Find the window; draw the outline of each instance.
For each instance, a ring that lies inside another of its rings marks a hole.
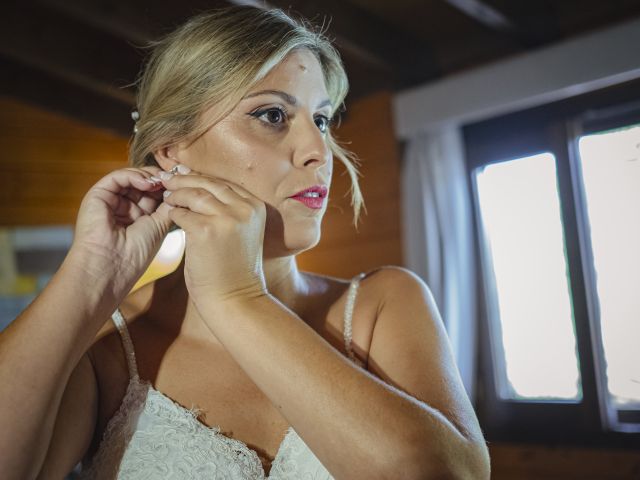
[[[578,401],[581,395],[569,283],[566,275],[567,265],[562,228],[560,204],[556,179],[555,158],[550,152],[501,162],[476,169],[475,176],[487,264],[487,281],[492,283],[495,305],[490,316],[493,348],[499,354],[494,356],[496,375],[497,394],[504,399],[518,400],[535,399]]]
[[[579,138],[579,165],[583,182],[584,202],[589,228],[589,238],[591,243],[593,292],[601,331],[605,368],[607,403],[619,411],[640,408],[640,349],[637,342],[640,338],[640,297],[637,290],[640,283],[640,123],[632,125],[625,125],[617,129],[584,135]]]
[[[639,81],[464,127],[470,187],[473,192],[481,301],[481,363],[478,414],[489,440],[534,440],[596,445],[640,445],[640,102],[634,101]]]

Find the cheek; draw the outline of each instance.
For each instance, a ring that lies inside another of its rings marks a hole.
[[[232,129],[221,129],[208,136],[197,151],[197,163],[200,167],[200,171],[236,182],[242,173],[255,171],[258,163],[259,151],[259,146],[246,135]]]
[[[273,143],[250,132],[244,132],[240,129],[219,129],[215,135],[210,135],[202,145],[199,154],[200,171],[241,185],[263,201],[271,202],[277,194],[277,189],[279,185],[287,175],[287,164],[283,155]]]

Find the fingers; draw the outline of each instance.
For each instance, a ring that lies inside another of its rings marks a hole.
[[[156,167],[144,167],[140,169],[128,168],[117,170],[102,178],[96,183],[95,188],[101,189],[116,195],[122,195],[130,192],[134,189],[140,190],[146,192],[156,191],[162,188],[161,183],[151,179],[161,171]]]
[[[163,175],[163,186],[170,191],[175,191],[182,188],[191,187],[200,188],[208,191],[224,203],[229,204],[237,203],[240,200],[248,201],[252,203],[260,202],[260,200],[243,187],[230,181],[208,176],[201,175],[193,172],[186,175],[174,175],[170,177]]]
[[[156,190],[158,191],[146,192],[137,202],[137,204],[145,213],[150,214],[155,211],[158,207],[158,205],[162,203],[163,199],[163,194],[162,190]]]
[[[157,177],[162,170],[160,167],[153,165],[150,165],[146,166],[140,167],[140,169],[152,174],[150,175],[152,175]]]
[[[221,214],[229,207],[228,203],[223,202],[217,196],[206,189],[198,187],[184,187],[173,191],[167,190],[164,194],[166,203],[173,207],[181,207],[190,211],[204,215],[212,215]]]
[[[186,208],[177,207],[168,211],[168,218],[180,228],[188,234],[192,232],[200,232],[202,229],[202,225],[205,224],[206,216],[199,213],[193,212]]]
[[[168,232],[173,222],[170,217],[170,213],[172,209],[171,206],[164,202],[152,213],[151,213],[150,217],[154,222],[158,230],[159,238],[163,238]]]
[[[172,224],[172,220],[169,218],[170,206],[165,203],[161,203],[155,211],[149,215],[143,214],[132,222],[129,218],[126,224],[130,230],[131,237],[134,238],[136,237],[149,239],[151,244],[159,246],[162,240],[168,232]]]

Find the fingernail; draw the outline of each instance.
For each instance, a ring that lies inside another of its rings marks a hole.
[[[170,173],[162,171],[159,175],[161,180],[162,180],[166,181],[171,179],[174,176]]]
[[[151,183],[157,183],[161,182],[161,179],[155,176],[151,176],[147,181],[149,181]]]
[[[163,193],[163,197],[166,198],[170,196],[172,192],[168,190],[165,190]]]
[[[180,164],[177,166],[177,170],[179,174],[187,174],[191,172],[191,169],[184,165]]]

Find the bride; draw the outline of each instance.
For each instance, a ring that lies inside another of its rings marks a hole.
[[[88,191],[79,210],[73,244],[65,261],[43,292],[0,336],[0,420],[0,477],[4,479],[61,478],[82,461],[81,478],[324,479],[489,478],[489,457],[477,420],[462,386],[439,315],[427,286],[412,271],[387,265],[345,280],[298,270],[295,257],[319,243],[322,219],[328,205],[334,157],[344,163],[351,176],[356,221],[362,201],[350,155],[331,138],[331,121],[347,93],[348,84],[340,58],[321,33],[279,11],[240,6],[198,15],[156,44],[139,82],[135,132],[130,151],[131,167],[109,173]],[[171,274],[129,294],[173,226],[183,229],[187,246],[180,266]]]

